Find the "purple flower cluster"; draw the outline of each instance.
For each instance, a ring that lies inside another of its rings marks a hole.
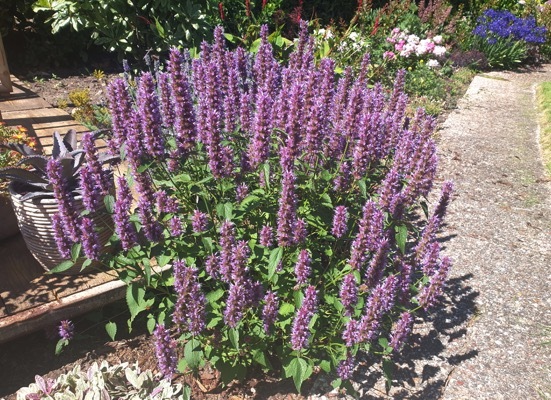
[[[353,273],[348,273],[343,279],[340,290],[340,299],[344,307],[344,315],[351,316],[354,308],[358,301],[358,288],[355,277]]]
[[[264,297],[264,306],[262,312],[262,317],[264,332],[269,333],[271,327],[274,323],[276,321],[279,308],[279,299],[276,293],[272,291],[268,291]]]
[[[346,233],[347,227],[348,218],[349,218],[347,207],[342,205],[335,207],[332,230],[331,232],[335,237],[340,238]]]
[[[391,335],[390,345],[396,352],[400,349],[407,338],[411,332],[413,323],[414,321],[412,315],[408,312],[403,312],[392,330]]]
[[[298,285],[305,285],[308,281],[309,277],[311,273],[311,260],[310,253],[306,250],[302,249],[299,253],[297,261],[295,265],[295,274],[296,280]]]
[[[308,286],[304,292],[304,298],[302,304],[297,313],[294,319],[291,332],[291,346],[293,350],[300,350],[305,348],[308,346],[308,342],[310,335],[309,325],[312,318],[317,311],[318,303],[317,297],[318,293],[314,286]]]
[[[174,284],[174,288],[176,292],[177,298],[172,318],[174,323],[180,332],[190,332],[194,335],[200,334],[205,327],[206,305],[206,299],[203,293],[197,276],[198,272],[196,268],[186,266],[185,262],[181,260],[177,260],[173,262]]]
[[[74,324],[69,320],[61,320],[60,324],[58,329],[59,335],[62,339],[69,340],[73,339],[74,335]]]
[[[473,31],[474,35],[484,38],[491,44],[495,43],[497,39],[511,39],[515,41],[524,41],[528,43],[534,43],[538,44],[545,43],[546,39],[547,29],[543,26],[537,26],[536,19],[532,16],[521,18],[516,16],[507,10],[488,9],[477,19],[477,25]]]
[[[176,349],[176,341],[172,338],[171,338],[169,330],[162,325],[158,324],[153,333],[154,337],[155,353],[157,359],[158,367],[163,376],[171,380],[173,374],[176,372],[178,359]]]

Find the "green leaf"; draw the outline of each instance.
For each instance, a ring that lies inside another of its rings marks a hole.
[[[63,350],[63,348],[67,346],[69,343],[70,342],[66,339],[61,339],[57,342],[55,350],[55,355],[59,355]]]
[[[222,219],[231,221],[233,217],[233,204],[229,202],[225,202],[227,203],[221,203],[216,206],[217,213]]]
[[[324,372],[329,373],[331,370],[331,365],[330,361],[326,360],[321,360],[320,365],[320,367]]]
[[[115,201],[114,196],[110,195],[106,195],[104,198],[104,202],[105,208],[109,214],[113,214],[114,206]]]
[[[172,259],[172,256],[164,254],[163,254],[159,256],[158,255],[157,260],[159,267],[163,267],[169,263]]]
[[[382,365],[383,373],[385,380],[385,386],[387,393],[387,395],[389,391],[392,386],[393,368],[393,364],[390,358],[389,358],[384,357],[382,361]]]
[[[81,249],[82,247],[81,243],[74,243],[71,249],[71,258],[73,262],[77,262],[75,261],[79,258]]]
[[[224,289],[221,288],[217,290],[209,292],[206,296],[207,299],[209,303],[214,303],[218,301],[219,299],[223,297],[225,293]]]
[[[131,283],[127,288],[126,297],[126,301],[131,315],[130,320],[130,324],[139,313],[144,311],[148,308],[154,303],[154,299],[145,299],[146,290],[137,283]]]
[[[293,358],[287,366],[284,366],[284,369],[286,377],[292,377],[296,388],[299,393],[301,388],[304,381],[310,376],[312,372],[312,368],[308,364],[303,358]]]
[[[48,274],[59,273],[64,272],[68,270],[72,267],[74,266],[74,262],[71,260],[65,260],[49,271],[48,270]]]
[[[214,246],[213,239],[210,237],[202,237],[201,239],[204,247],[207,252],[209,253],[213,253],[214,251]]]
[[[405,224],[402,224],[395,227],[395,238],[397,245],[399,249],[402,254],[405,254],[407,240],[408,232],[407,228]]]
[[[149,333],[152,334],[154,330],[156,325],[156,321],[154,317],[150,317],[152,318],[148,318],[146,326]]]
[[[185,344],[184,351],[184,359],[186,360],[187,366],[193,370],[197,369],[200,365],[203,357],[203,353],[200,348],[201,344],[199,340],[195,339],[191,339]]]
[[[235,328],[231,328],[228,330],[228,334],[230,341],[236,350],[239,350],[239,343],[240,337],[239,330]]]
[[[272,369],[272,366],[265,354],[264,351],[260,350],[261,349],[256,349],[253,353],[253,360],[260,365],[265,368]]]
[[[105,326],[106,331],[112,341],[114,341],[116,336],[117,330],[117,324],[114,322],[108,322]]]
[[[295,309],[295,307],[293,304],[289,303],[284,303],[280,306],[279,310],[279,314],[283,316],[289,315],[294,313]]]
[[[270,254],[268,264],[268,278],[270,281],[276,272],[277,268],[283,256],[283,249],[282,247],[278,247],[274,249],[270,252]]]

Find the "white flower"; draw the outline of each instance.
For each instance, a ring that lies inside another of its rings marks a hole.
[[[438,36],[434,36],[433,39],[432,39],[435,44],[441,44],[443,40],[442,36],[440,35],[436,35]]]
[[[416,45],[415,51],[417,55],[423,55],[427,53],[428,51],[428,46],[430,42],[430,40],[426,39],[422,39],[424,40],[421,40],[417,46]]]
[[[429,61],[428,59],[427,66],[430,68],[436,68],[440,67],[440,63],[437,60],[431,59]]]
[[[414,44],[418,44],[420,39],[417,35],[412,34],[408,36],[407,41],[409,43]]]
[[[519,0],[518,3],[518,4],[525,5],[526,3],[526,1],[524,0]]]
[[[446,52],[447,51],[445,47],[443,46],[435,46],[434,51],[433,49],[433,54],[439,57],[443,56]]]

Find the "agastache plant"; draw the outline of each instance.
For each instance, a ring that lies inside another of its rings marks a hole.
[[[445,183],[441,198],[426,222],[419,222],[420,205],[432,190],[437,164],[433,119],[420,109],[411,115],[404,90],[405,72],[400,71],[391,90],[368,81],[369,57],[365,56],[357,76],[350,67],[339,77],[334,73],[335,63],[328,58],[314,63],[313,45],[303,21],[300,36],[287,66],[276,61],[264,26],[257,54],[226,48],[222,28],[216,28],[214,44],[203,43],[199,57],[192,60],[187,51],[171,49],[166,73],[142,74],[137,86],[120,79],[110,85],[110,106],[115,125],[109,148],[119,150],[129,167],[125,179],[118,180],[113,211],[115,230],[111,245],[118,250],[109,262],[129,285],[127,296],[132,321],[140,312],[149,315],[149,328],[162,324],[179,332],[180,367],[195,370],[209,360],[222,374],[225,381],[243,378],[247,368],[272,368],[271,358],[281,359],[283,376],[293,378],[298,390],[315,369],[338,372],[340,379],[350,379],[359,350],[378,355],[401,350],[416,315],[434,307],[443,293],[451,262],[440,254],[437,238],[452,191],[451,183]],[[158,272],[158,268],[172,265],[172,272]]]

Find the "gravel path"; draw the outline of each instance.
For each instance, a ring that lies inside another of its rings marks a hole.
[[[450,115],[443,127],[440,149],[442,176],[455,180],[457,197],[451,208],[446,233],[455,237],[447,244],[446,252],[456,260],[452,276],[469,286],[474,307],[473,318],[466,321],[465,335],[448,343],[446,353],[458,352],[467,356],[450,370],[449,379],[443,391],[443,399],[522,399],[537,398],[543,394],[551,395],[551,346],[542,346],[546,326],[551,328],[551,194],[549,180],[545,179],[538,144],[538,118],[535,102],[535,85],[551,79],[551,65],[536,72],[524,73],[493,73],[476,77],[457,110]]]
[[[539,70],[521,73],[495,72],[478,76],[474,79],[464,97],[442,126],[439,150],[441,180],[452,179],[455,183],[455,197],[448,214],[442,238],[444,253],[452,257],[454,263],[443,308],[427,322],[418,325],[408,347],[397,357],[393,388],[387,394],[380,369],[367,358],[360,363],[355,374],[355,385],[362,399],[445,399],[456,400],[487,399],[498,400],[551,399],[551,345],[543,346],[542,342],[551,340],[551,181],[544,176],[538,142],[538,117],[535,102],[535,88],[538,82],[551,81],[551,65]],[[331,396],[314,395],[310,398],[326,398]]]

